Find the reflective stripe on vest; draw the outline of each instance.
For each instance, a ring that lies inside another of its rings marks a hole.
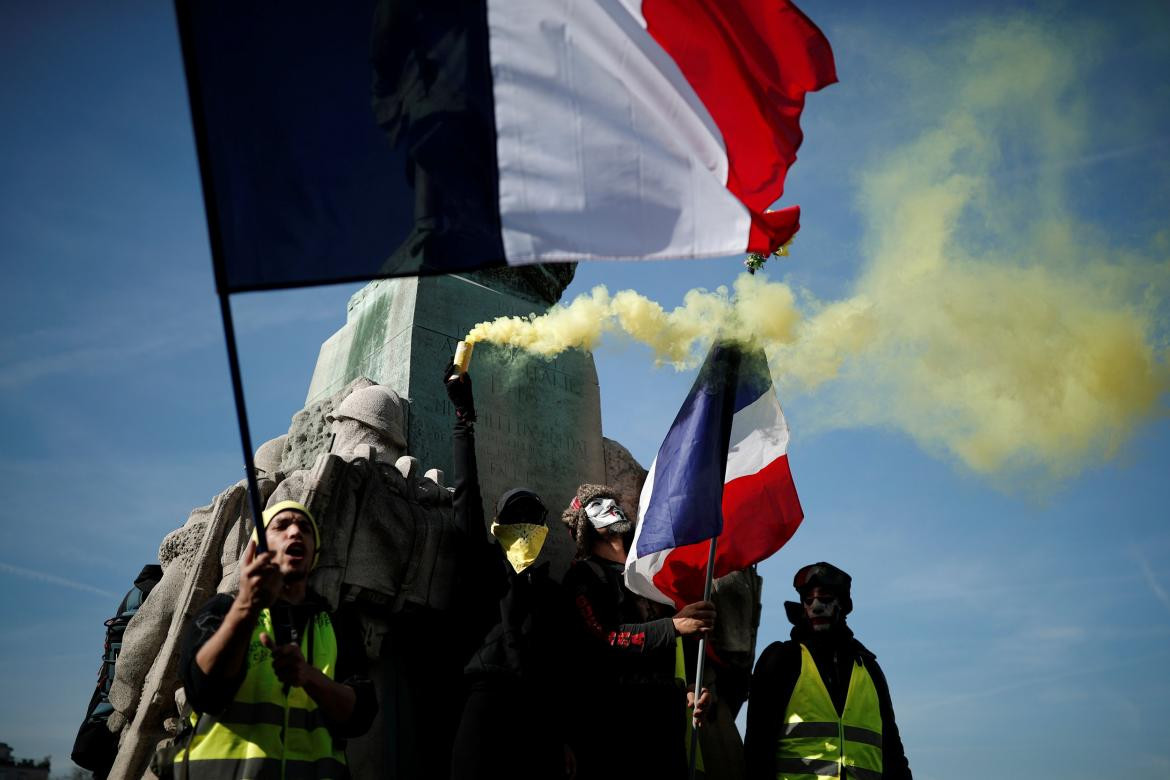
[[[292,687],[286,695],[273,669],[271,653],[260,641],[261,632],[275,636],[270,612],[265,608],[261,613],[247,652],[247,672],[232,702],[219,716],[200,714],[187,749],[176,757],[177,777],[203,780],[296,780],[322,778],[337,780],[349,777],[343,751],[334,749],[333,740],[315,703],[302,688]],[[330,679],[334,678],[337,656],[336,638],[328,615],[321,611],[313,619],[300,644],[301,651],[312,664]]]
[[[855,662],[851,674],[844,712],[839,716],[808,649],[801,644],[801,672],[788,703],[777,744],[776,763],[778,780],[819,780],[842,777],[859,780],[880,780],[882,772],[882,725],[876,686],[863,664]]]

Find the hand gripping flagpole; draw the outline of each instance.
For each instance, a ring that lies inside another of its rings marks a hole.
[[[244,459],[249,501],[255,534],[257,555],[268,552],[268,548],[263,524],[261,499],[257,481],[238,356],[231,313],[229,293],[220,291],[219,296],[234,397]],[[292,616],[287,605],[274,605],[270,608],[276,644],[298,643],[298,632],[292,622]],[[289,685],[285,684],[282,689],[288,695]]]

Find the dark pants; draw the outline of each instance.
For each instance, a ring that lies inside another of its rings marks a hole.
[[[661,684],[619,685],[608,689],[601,701],[591,703],[592,714],[584,722],[577,744],[578,780],[613,780],[621,777],[684,780],[688,771],[685,741],[685,694],[681,687],[665,681]]]
[[[451,777],[455,780],[492,780],[504,776],[514,780],[553,780],[564,776],[563,742],[555,727],[557,719],[536,701],[536,697],[516,680],[500,675],[473,681],[469,689],[454,744]]]

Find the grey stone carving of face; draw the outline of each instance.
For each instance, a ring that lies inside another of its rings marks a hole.
[[[394,391],[383,386],[373,385],[356,391],[345,398],[327,419],[330,423],[333,441],[330,451],[343,457],[355,455],[358,448],[373,447],[378,460],[393,463],[406,452],[405,427],[405,410],[403,401]]]
[[[344,457],[354,455],[356,450],[361,447],[372,447],[375,451],[377,461],[393,463],[406,451],[391,442],[377,430],[357,420],[346,418],[339,418],[331,422],[331,431],[334,438],[330,452]]]

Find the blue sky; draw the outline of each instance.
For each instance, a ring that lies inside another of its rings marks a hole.
[[[779,381],[793,435],[790,458],[807,519],[790,544],[764,565],[766,604],[759,647],[788,634],[782,608],[793,570],[812,560],[830,559],[855,577],[853,628],[884,664],[911,764],[918,777],[954,780],[1016,776],[1164,778],[1170,774],[1170,483],[1170,429],[1165,382],[1170,188],[1170,19],[1163,3],[1002,3],[806,2],[802,5],[834,44],[841,83],[810,97],[804,119],[806,140],[783,201],[803,206],[803,227],[789,259],[771,263],[770,277],[797,290],[810,321],[837,302],[873,304],[875,342],[844,353],[836,375],[812,382],[795,369]],[[22,756],[51,755],[62,772],[97,670],[105,618],[165,534],[238,477],[241,468],[177,38],[168,4],[8,4],[0,15],[0,230],[5,283],[0,286],[0,489],[0,621],[0,738]],[[352,286],[237,296],[235,308],[255,442],[280,434],[302,404],[320,342],[341,325]],[[694,377],[655,366],[647,349],[611,338],[596,350],[606,431],[648,463]],[[740,271],[739,258],[696,262],[582,265],[568,294],[631,287],[671,307],[691,288],[730,285]],[[1096,362],[1101,395],[1070,406],[1052,392]],[[1133,335],[1154,359],[1153,367],[1111,362],[1114,331]]]

